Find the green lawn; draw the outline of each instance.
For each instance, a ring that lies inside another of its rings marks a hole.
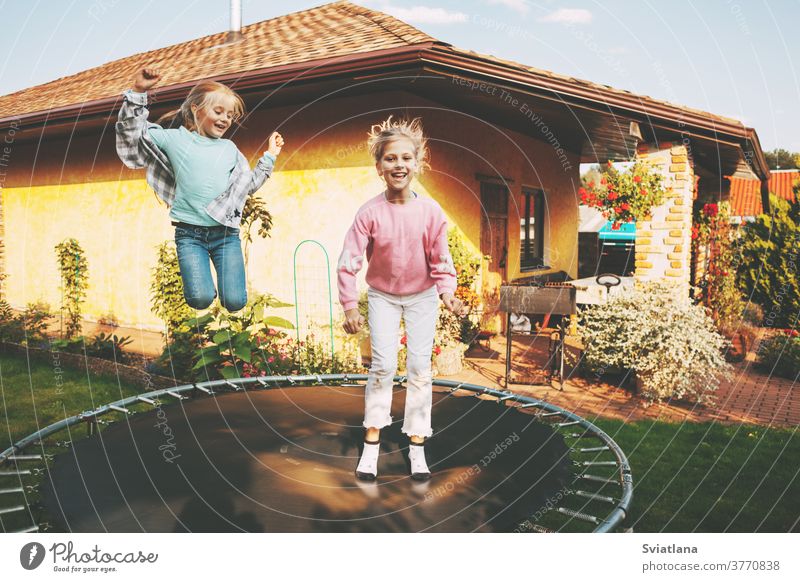
[[[634,502],[629,524],[638,532],[680,532],[693,531],[716,532],[778,532],[799,531],[800,505],[800,436],[793,430],[744,425],[733,425],[650,422],[624,423],[619,420],[592,420],[613,438],[629,457],[634,479]],[[60,379],[49,362],[28,362],[19,357],[0,355],[0,448],[57,420],[111,401],[135,394],[138,387],[120,384],[115,377],[101,377],[64,369]],[[0,519],[0,531],[18,529],[32,522],[26,514]],[[0,501],[3,507],[19,500],[5,495]],[[615,495],[618,489],[608,485],[601,493]],[[5,477],[0,489],[13,485]],[[592,470],[594,474],[603,475],[603,470]],[[593,507],[585,507],[587,513],[593,513]]]
[[[596,424],[614,439],[626,453],[630,462],[634,481],[634,501],[630,524],[638,532],[779,532],[800,531],[800,435],[796,430],[769,428],[763,426],[649,422],[625,423],[613,420],[596,420]]]

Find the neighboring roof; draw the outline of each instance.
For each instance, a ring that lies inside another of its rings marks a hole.
[[[226,45],[227,31],[187,42],[127,57],[66,77],[0,97],[0,117],[4,118],[98,100],[116,96],[129,87],[137,71],[146,65],[161,69],[163,76],[159,85],[165,87],[208,78],[322,59],[432,42],[436,39],[393,17],[346,2],[335,2],[323,6],[274,18],[243,27],[241,40]]]
[[[738,178],[731,178],[730,195],[731,212],[733,216],[755,216],[762,213],[763,208],[761,199],[760,182],[756,180],[749,180]],[[795,197],[793,186],[800,181],[800,170],[771,170],[768,186],[768,191],[785,200],[794,201]]]
[[[164,74],[156,94],[165,99],[177,99],[188,86],[201,79],[213,78],[234,84],[237,89],[265,85],[365,69],[370,66],[376,69],[422,62],[452,71],[515,83],[566,102],[587,104],[607,114],[633,115],[647,123],[662,122],[683,132],[696,128],[712,140],[734,138],[755,155],[756,175],[766,176],[769,172],[755,131],[736,120],[621,90],[454,47],[438,40],[391,16],[341,1],[242,27],[242,40],[226,45],[226,32],[128,57],[38,86],[0,97],[0,126],[23,118],[23,123],[51,123],[55,120],[111,112],[120,93],[129,86],[137,70],[145,65],[160,68]]]

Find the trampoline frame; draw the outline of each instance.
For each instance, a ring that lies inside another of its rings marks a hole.
[[[138,413],[130,407],[139,404],[145,404],[153,408],[160,407],[159,397],[167,397],[180,401],[199,394],[213,396],[217,390],[240,392],[252,384],[257,389],[284,387],[311,387],[320,385],[363,386],[360,382],[369,379],[367,374],[325,374],[321,375],[269,376],[200,382],[152,391],[112,402],[54,423],[21,439],[0,454],[0,477],[38,475],[48,470],[47,463],[55,457],[51,454],[31,455],[22,454],[29,447],[39,444],[44,448],[47,437],[80,423],[87,423],[89,435],[95,434],[98,424],[110,424],[99,417],[115,412],[131,415]],[[603,446],[582,448],[573,445],[568,453],[587,454],[609,451],[615,456],[616,461],[572,461],[574,466],[584,468],[595,466],[616,466],[616,478],[612,479],[580,472],[572,483],[582,480],[587,482],[616,485],[622,489],[618,499],[581,490],[569,489],[563,500],[574,496],[615,505],[604,519],[580,511],[554,505],[552,509],[570,518],[595,525],[593,533],[608,533],[621,526],[629,513],[633,497],[633,480],[629,463],[623,451],[610,436],[586,419],[553,404],[506,390],[500,390],[460,381],[433,379],[433,385],[448,388],[450,393],[460,390],[471,392],[473,396],[494,396],[503,407],[507,401],[518,402],[521,408],[537,408],[537,420],[544,421],[561,417],[562,421],[549,424],[554,430],[584,428],[584,433],[566,433],[561,436],[579,439],[590,437],[599,438]],[[0,488],[0,496],[23,494],[26,504],[6,508],[0,507],[0,515],[27,510],[33,521],[32,526],[9,533],[26,533],[44,531],[50,527],[48,523],[36,523],[25,494],[37,491],[38,485]],[[44,461],[45,468],[19,469],[19,462]],[[555,532],[531,522],[530,532]],[[57,441],[49,446],[71,447],[71,441]],[[395,376],[395,383],[402,385],[407,380],[407,376]],[[11,464],[16,470],[4,470]]]

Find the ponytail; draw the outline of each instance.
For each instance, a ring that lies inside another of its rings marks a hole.
[[[177,128],[185,124],[184,123],[183,115],[181,109],[176,109],[161,116],[156,122],[157,124],[166,129]]]

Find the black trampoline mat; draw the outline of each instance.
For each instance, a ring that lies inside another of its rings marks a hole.
[[[570,460],[562,437],[530,415],[490,401],[441,393],[433,394],[433,436],[426,443],[426,456],[433,475],[430,481],[419,483],[409,479],[408,438],[401,431],[405,390],[395,389],[392,412],[394,423],[382,431],[378,481],[373,484],[362,484],[354,475],[363,440],[363,387],[313,386],[248,391],[186,400],[128,418],[89,438],[77,440],[69,451],[57,457],[43,486],[43,504],[56,528],[76,532],[231,532],[441,532],[508,531],[545,506],[570,481]]]

